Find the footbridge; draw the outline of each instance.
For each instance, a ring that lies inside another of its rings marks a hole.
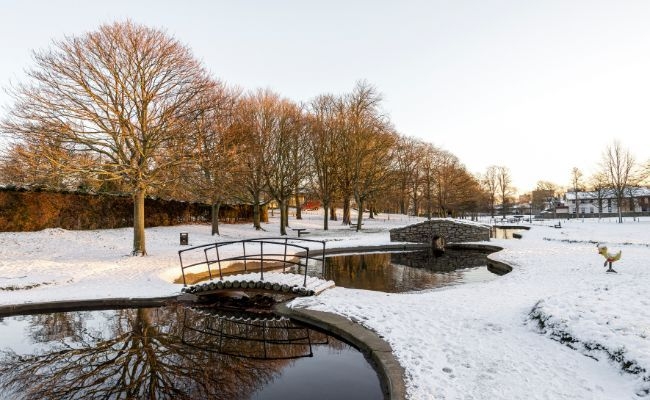
[[[183,249],[178,251],[183,283],[187,287],[189,274],[193,281],[208,279],[210,281],[218,277],[219,281],[210,283],[216,288],[230,288],[234,283],[230,281],[224,282],[224,275],[252,273],[259,273],[259,281],[255,282],[246,281],[238,282],[237,287],[247,288],[252,284],[254,288],[269,288],[268,282],[264,282],[264,273],[270,271],[280,271],[285,272],[289,268],[301,275],[304,271],[303,288],[307,286],[307,268],[309,262],[324,262],[326,241],[298,238],[280,237],[282,238],[256,238],[233,241],[217,242]]]

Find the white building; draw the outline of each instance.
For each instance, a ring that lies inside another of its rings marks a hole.
[[[592,214],[605,213],[618,213],[619,208],[617,202],[616,196],[612,190],[608,190],[599,194],[596,192],[567,192],[565,195],[565,203],[568,207],[568,214],[576,214],[576,205],[578,208],[578,214]],[[632,188],[627,190],[621,206],[621,212],[646,212],[650,211],[650,188]]]

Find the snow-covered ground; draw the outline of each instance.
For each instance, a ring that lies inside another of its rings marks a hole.
[[[291,305],[332,312],[345,316],[375,331],[388,341],[407,373],[407,391],[410,399],[623,399],[650,398],[650,265],[650,218],[618,224],[614,219],[592,220],[563,221],[560,229],[553,228],[551,221],[534,222],[521,240],[492,239],[491,243],[505,248],[491,257],[514,266],[512,272],[489,282],[473,283],[414,293],[391,294],[337,287],[325,290],[317,296],[293,300]],[[258,233],[249,225],[221,225],[221,237],[212,237],[206,224],[146,229],[148,257],[131,257],[132,230],[72,231],[53,229],[30,233],[0,233],[0,305],[49,301],[119,297],[154,297],[178,294],[183,286],[172,281],[180,276],[178,253],[180,232],[188,232],[190,245],[253,237],[277,237],[277,215]],[[366,220],[363,232],[356,232],[335,222],[327,233],[319,229],[322,218],[318,212],[307,212],[301,221],[291,221],[293,227],[306,227],[310,232],[308,238],[327,240],[327,248],[389,244],[388,229],[422,221],[415,218],[381,215],[376,220]],[[613,265],[619,274],[606,273],[595,243],[607,244],[611,253],[622,249],[622,259]],[[265,274],[268,280],[281,278]]]

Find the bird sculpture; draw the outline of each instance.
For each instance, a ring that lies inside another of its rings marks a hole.
[[[612,267],[612,263],[618,261],[621,257],[622,251],[619,250],[616,254],[609,253],[607,247],[603,245],[597,245],[598,253],[603,256],[606,260],[603,266],[610,266],[606,272],[610,272],[617,273]]]

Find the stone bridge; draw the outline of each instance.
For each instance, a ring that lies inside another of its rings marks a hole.
[[[464,220],[456,220],[448,218],[440,218],[438,219],[433,219],[420,223],[390,230],[390,237],[391,241],[422,243],[429,243],[435,248],[443,249],[445,244],[452,243],[486,241],[490,241],[490,227],[486,225]]]

